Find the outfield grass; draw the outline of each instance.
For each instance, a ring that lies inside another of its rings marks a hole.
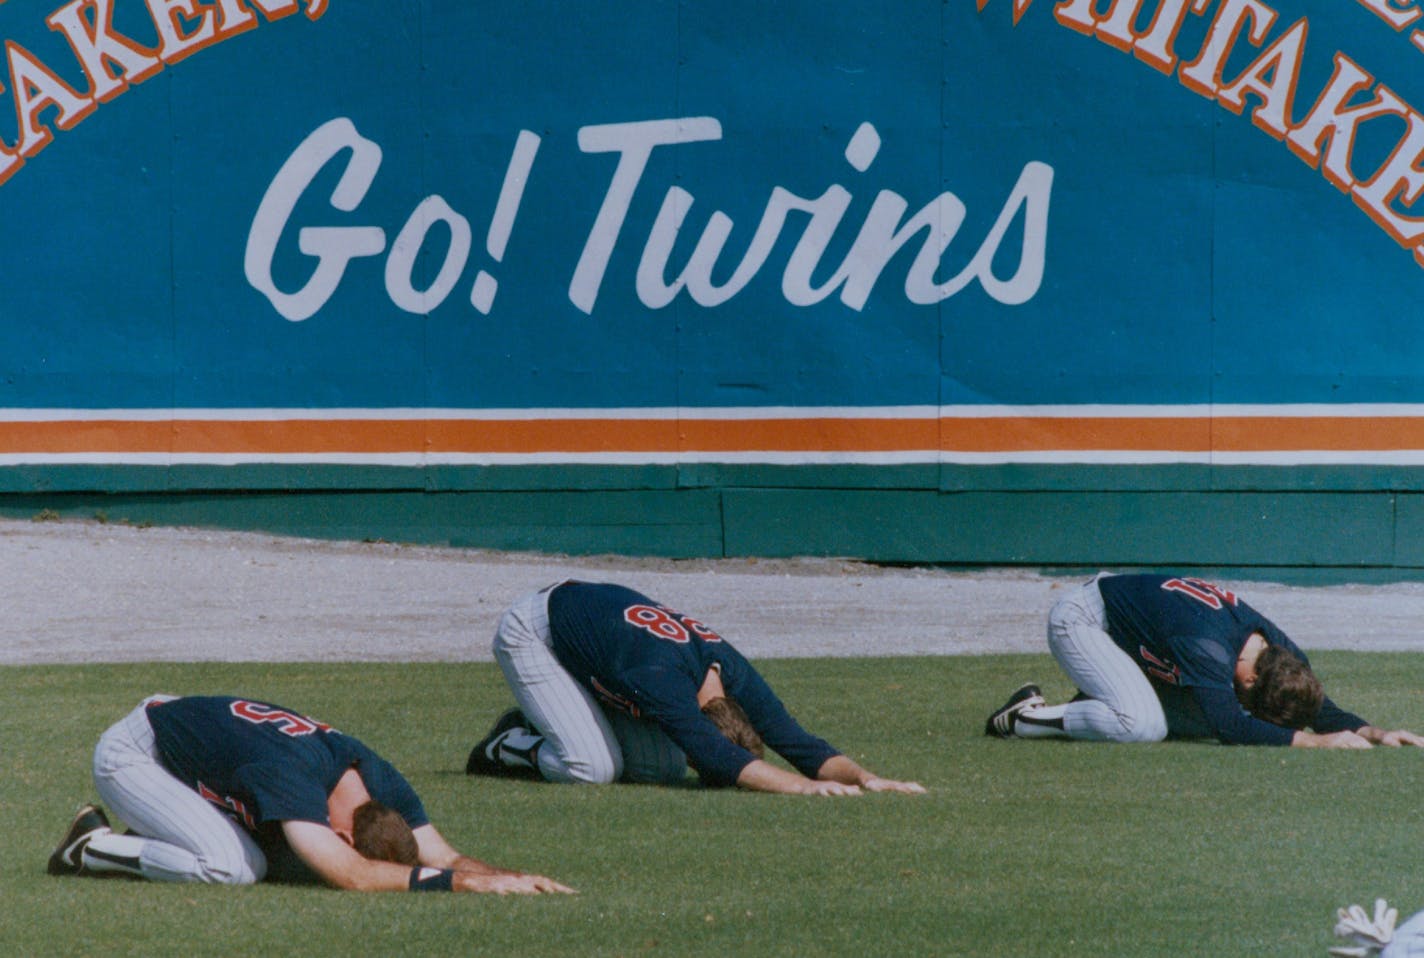
[[[461,771],[468,748],[509,700],[493,665],[142,665],[0,668],[0,808],[6,867],[0,877],[0,954],[37,955],[638,955],[1244,956],[1323,956],[1335,906],[1386,896],[1406,915],[1424,907],[1419,800],[1424,754],[1414,749],[1339,753],[1175,743],[1125,747],[985,739],[982,720],[1020,680],[1038,679],[1052,698],[1071,692],[1047,656],[765,661],[761,669],[803,722],[881,774],[921,780],[929,795],[819,799],[631,786],[580,788],[465,777]],[[495,863],[549,874],[581,890],[577,898],[371,895],[279,886],[226,889],[48,877],[44,863],[77,804],[94,798],[88,763],[98,734],[149,692],[239,693],[290,705],[362,738],[407,773],[439,827],[458,848]],[[1319,653],[1312,657],[1335,698],[1381,724],[1424,728],[1423,655]]]

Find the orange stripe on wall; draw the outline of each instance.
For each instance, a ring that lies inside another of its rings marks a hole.
[[[431,423],[431,452],[533,453],[538,452],[640,452],[837,451],[879,452],[935,449],[937,440],[937,422],[927,419],[808,418],[804,419],[664,420],[437,421]]]
[[[1211,449],[1211,421],[1203,418],[1096,417],[1009,417],[959,418],[941,419],[943,429],[940,449],[952,452],[994,452],[1107,450],[1205,452]]]
[[[169,422],[129,421],[0,422],[0,453],[275,453],[529,453],[552,452],[585,453],[772,450],[777,451],[900,451],[936,448],[938,424],[933,420],[813,418],[752,420],[582,419],[518,420],[314,420],[246,421],[178,420]]]
[[[109,452],[164,453],[171,449],[173,428],[170,422],[97,421],[23,422],[0,423],[0,453],[54,453]]]
[[[183,454],[264,453],[284,454],[299,453],[356,453],[371,454],[421,452],[425,446],[426,423],[418,420],[322,420],[232,421],[180,420],[173,423],[172,452]]]
[[[955,418],[945,420],[941,450],[957,452],[1113,451],[1228,452],[1308,451],[1379,451],[1424,450],[1424,417],[1295,417],[1239,416],[1210,418],[1090,417]]]
[[[585,453],[616,452],[671,452],[677,450],[677,424],[675,420],[548,419],[544,420],[438,420],[427,423],[431,442],[427,450],[434,453],[506,453],[510,454],[548,452]]]
[[[1194,417],[983,417],[908,418],[624,419],[449,419],[129,420],[0,422],[0,454],[30,453],[263,454],[559,453],[810,452],[880,453],[925,450],[996,453],[1055,451],[1253,452],[1305,450],[1338,451],[1424,450],[1424,417],[1274,417],[1270,416]]]
[[[682,435],[681,449],[692,451],[721,452],[748,451],[809,451],[895,452],[936,449],[939,423],[935,419],[847,418],[807,418],[809,419],[683,420],[678,425]]]
[[[1424,449],[1424,417],[1224,417],[1213,421],[1214,449],[1221,451],[1358,450],[1363,451],[1411,450]]]

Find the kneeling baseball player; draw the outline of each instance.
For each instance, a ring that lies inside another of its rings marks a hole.
[[[94,805],[82,807],[49,862],[48,871],[55,875],[126,876],[166,882],[253,884],[281,867],[289,880],[304,872],[338,888],[358,890],[432,890],[529,894],[572,890],[546,877],[498,869],[458,853],[434,828],[413,788],[394,767],[358,740],[291,710],[245,698],[153,695],[102,734],[94,755],[94,780],[101,799],[131,829],[126,835],[112,829],[104,812]]]
[[[1165,575],[1101,575],[1059,599],[1048,616],[1048,644],[1056,661],[1081,692],[1071,702],[1049,706],[1036,685],[1023,685],[986,722],[985,734],[1002,737],[1059,738],[1121,742],[1158,742],[1168,737],[1189,738],[1215,737],[1223,743],[1335,748],[1424,745],[1424,738],[1405,730],[1385,731],[1340,708],[1325,694],[1304,653],[1279,628],[1229,590],[1196,578]]]
[[[802,728],[749,662],[721,636],[699,622],[622,585],[565,581],[520,598],[502,617],[493,642],[494,654],[519,704],[504,714],[469,754],[468,774],[521,775],[557,782],[608,783],[616,780],[669,784],[683,780],[689,763],[707,784],[793,794],[854,795],[864,791],[925,792],[920,784],[880,778]],[[797,769],[787,770],[763,760],[763,742]]]

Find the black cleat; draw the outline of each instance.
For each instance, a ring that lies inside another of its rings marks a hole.
[[[1014,735],[1014,723],[1019,714],[1028,709],[1042,707],[1046,702],[1038,686],[1030,683],[1022,686],[1011,695],[1006,703],[992,714],[985,723],[985,735],[1008,739]]]
[[[530,729],[529,723],[520,708],[513,708],[500,715],[490,732],[476,744],[470,753],[465,770],[467,775],[492,775],[503,776],[520,775],[523,770],[509,766],[499,760],[497,752],[500,741],[508,732],[518,729]]]
[[[84,848],[95,835],[111,831],[110,824],[102,809],[91,803],[80,808],[74,817],[64,838],[51,856],[48,863],[48,873],[52,875],[77,875],[82,868],[81,855]]]

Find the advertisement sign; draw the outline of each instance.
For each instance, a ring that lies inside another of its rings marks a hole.
[[[949,3],[472,3],[324,0],[11,0],[0,7],[8,73],[0,99],[0,254],[9,274],[0,308],[0,462],[28,466],[118,467],[257,464],[403,467],[727,465],[996,467],[1006,465],[1410,466],[1424,459],[1424,326],[1414,319],[1424,279],[1424,6],[1399,0],[1115,0],[955,0]]]

